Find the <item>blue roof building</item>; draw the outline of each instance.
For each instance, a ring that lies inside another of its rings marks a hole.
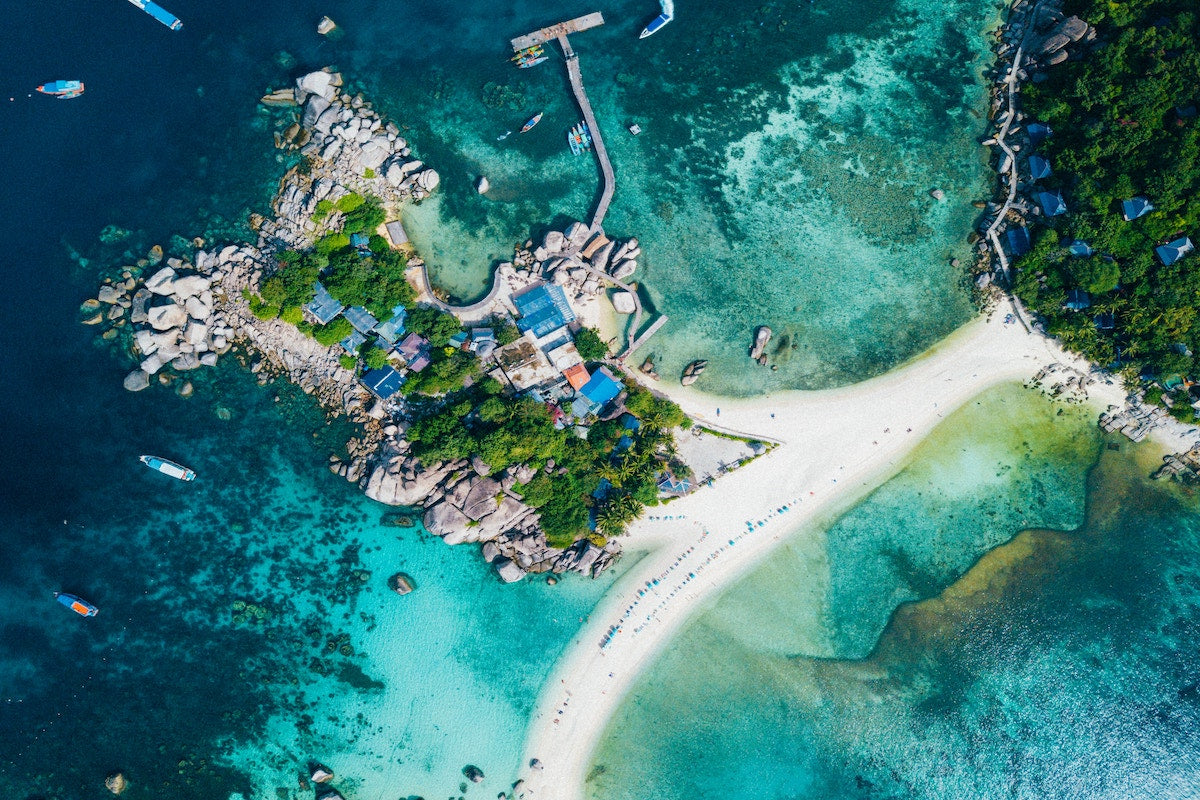
[[[1123,218],[1127,221],[1131,221],[1144,216],[1155,208],[1152,204],[1146,197],[1138,196],[1122,202],[1122,212]]]
[[[1095,251],[1090,245],[1082,240],[1076,239],[1069,244],[1067,248],[1071,255],[1077,257],[1085,257],[1094,255]]]
[[[563,327],[576,319],[562,288],[553,284],[539,284],[513,297],[513,301],[522,318],[516,323],[522,332],[532,332],[535,337],[539,339]]]
[[[407,309],[401,304],[396,306],[392,310],[392,316],[385,322],[379,325],[375,332],[390,344],[395,344],[405,332],[405,323],[407,316]]]
[[[359,306],[349,308],[344,311],[344,315],[346,318],[356,330],[364,334],[369,334],[375,331],[379,325],[378,321],[364,308]]]
[[[1172,265],[1193,250],[1194,246],[1190,238],[1184,236],[1162,245],[1155,248],[1157,254],[1164,265]]]
[[[1026,125],[1026,131],[1033,146],[1036,146],[1046,139],[1053,135],[1053,132],[1049,125],[1036,122]]]
[[[593,374],[591,378],[579,392],[594,404],[600,406],[610,401],[619,395],[623,386],[605,367],[601,367]]]
[[[1024,227],[1010,228],[1005,233],[1005,237],[1010,253],[1013,257],[1018,257],[1025,254],[1031,250],[1031,242],[1028,230]]]
[[[1073,289],[1068,292],[1065,308],[1078,311],[1090,307],[1090,299],[1086,291],[1078,289]]]
[[[1036,193],[1035,198],[1041,207],[1043,214],[1049,217],[1057,216],[1067,212],[1067,207],[1060,191],[1057,190],[1053,192],[1044,191]]]
[[[350,244],[361,253],[366,254],[370,254],[369,241],[369,235],[362,233],[355,233],[350,235]]]
[[[382,400],[387,400],[398,392],[405,380],[393,367],[387,366],[364,373],[361,379],[362,383],[376,396]]]
[[[1107,312],[1096,315],[1093,319],[1094,324],[1098,330],[1113,330],[1115,327],[1115,315],[1110,312]]]
[[[465,331],[461,331],[451,336],[448,342],[448,345],[457,349],[461,349],[466,344],[469,334]]]
[[[691,481],[687,478],[679,478],[670,472],[665,472],[660,478],[657,484],[659,490],[664,493],[672,495],[682,495],[688,493],[691,489]]]
[[[345,306],[331,296],[320,282],[314,282],[315,295],[313,300],[303,305],[302,309],[309,318],[316,324],[327,324],[337,317],[344,310]]]
[[[1029,156],[1029,167],[1032,180],[1039,180],[1048,177],[1052,175],[1052,170],[1049,161],[1041,155],[1034,154]]]

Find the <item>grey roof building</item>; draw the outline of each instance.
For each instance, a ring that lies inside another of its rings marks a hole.
[[[360,306],[356,306],[346,309],[343,313],[346,318],[356,330],[364,334],[369,334],[375,331],[379,327],[379,322],[364,308]]]
[[[303,305],[302,310],[309,319],[316,324],[327,324],[338,316],[344,310],[345,306],[331,296],[320,282],[314,282],[315,295],[312,301]]]

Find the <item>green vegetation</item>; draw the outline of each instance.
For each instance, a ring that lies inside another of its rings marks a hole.
[[[1200,283],[1199,254],[1193,253],[1171,266],[1163,266],[1153,247],[1179,236],[1200,234],[1200,126],[1193,110],[1200,98],[1200,18],[1194,5],[1180,0],[1068,0],[1065,10],[1097,26],[1099,44],[1080,62],[1071,61],[1049,68],[1047,80],[1024,87],[1024,110],[1033,118],[1051,124],[1055,134],[1038,147],[1051,161],[1056,174],[1039,185],[1062,190],[1070,209],[1066,215],[1052,219],[1036,234],[1032,251],[1019,260],[1015,290],[1022,300],[1046,319],[1048,331],[1073,350],[1102,365],[1119,365],[1131,376],[1146,367],[1156,375],[1196,375],[1200,367],[1193,353],[1200,353]],[[1148,215],[1128,223],[1121,217],[1121,200],[1145,195],[1156,208]],[[1090,293],[1091,308],[1078,312],[1064,309],[1068,291],[1078,288]],[[1088,243],[1098,255],[1073,258],[1063,246],[1077,238]],[[1096,324],[1097,316],[1111,314],[1115,327],[1109,331]]]
[[[407,432],[415,455],[430,462],[480,456],[494,474],[515,464],[527,464],[539,472],[519,490],[527,504],[538,509],[542,526],[552,546],[565,547],[590,534],[589,517],[594,511],[599,531],[605,536],[617,536],[650,505],[657,504],[657,476],[675,453],[670,429],[688,423],[678,406],[639,387],[630,389],[628,409],[636,409],[641,425],[628,427],[621,419],[594,423],[585,441],[568,430],[555,429],[548,407],[532,399],[500,397],[500,384],[488,377],[448,397],[446,401],[430,408]],[[553,459],[554,467],[548,472],[544,469]]]
[[[354,372],[357,368],[358,361],[353,355],[347,354],[342,354],[339,358],[339,363],[343,368]]]
[[[379,347],[370,344],[363,355],[363,360],[366,366],[371,369],[380,369],[388,363],[388,355],[387,351]]]
[[[452,315],[431,307],[419,307],[411,310],[406,320],[406,329],[424,336],[432,345],[436,349],[446,346],[450,338],[463,329],[457,319]]]
[[[352,333],[353,328],[349,321],[339,316],[328,324],[313,328],[313,337],[321,344],[328,347],[336,344],[344,338]]]
[[[327,271],[322,275],[322,281],[331,295],[346,306],[363,306],[381,321],[391,318],[393,308],[399,304],[409,308],[415,300],[415,292],[404,277],[408,258],[402,253],[388,248],[365,257],[349,246],[349,239],[342,234],[334,234],[321,240],[317,245],[319,251],[325,242],[336,237],[346,240],[345,246],[329,251]]]
[[[420,372],[411,374],[401,390],[404,395],[440,395],[456,391],[462,388],[467,380],[479,374],[480,370],[478,360],[470,353],[455,351],[449,354],[438,348],[432,352],[430,365]]]
[[[382,207],[376,199],[364,200],[358,195],[347,195],[338,201],[339,210],[343,210],[345,214],[345,222],[342,230],[348,234],[363,232],[372,232],[385,221],[386,215]],[[351,197],[359,198],[359,202],[352,208],[348,210],[342,209],[342,202]]]
[[[584,326],[575,336],[575,345],[581,357],[586,361],[600,361],[608,356],[608,347],[596,330]]]
[[[365,168],[364,173],[364,178],[368,179],[372,179],[376,177],[376,171],[371,168]]]
[[[509,319],[493,319],[492,326],[495,331],[497,344],[500,348],[516,341],[521,335],[521,334],[515,323]]]

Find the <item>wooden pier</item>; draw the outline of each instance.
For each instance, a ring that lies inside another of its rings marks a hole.
[[[556,38],[562,50],[565,58],[570,84],[592,139],[592,147],[599,162],[603,180],[601,194],[591,218],[590,229],[592,233],[602,232],[602,224],[615,192],[615,174],[605,146],[599,126],[584,87],[577,56],[567,38],[568,34],[582,31],[604,24],[601,12],[594,12],[587,15],[553,25],[510,40],[515,52]]]
[[[668,315],[662,314],[639,336],[627,346],[627,349],[619,356],[619,360],[623,361],[630,356],[656,333],[668,320]]]
[[[514,38],[510,42],[514,52],[558,38],[573,33],[581,32],[605,24],[601,12],[594,12],[583,16],[545,27],[537,31]]]

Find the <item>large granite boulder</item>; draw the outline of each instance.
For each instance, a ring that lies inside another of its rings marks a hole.
[[[438,465],[435,469],[424,470],[415,459],[407,459],[401,456],[394,456],[389,460],[378,464],[371,473],[364,488],[367,497],[389,505],[414,506],[422,504],[435,490],[448,473],[450,468],[446,465]]]
[[[440,183],[440,176],[434,169],[425,169],[416,175],[416,180],[419,185],[428,192],[432,192]]]
[[[185,308],[189,316],[194,319],[202,321],[208,319],[211,312],[211,303],[206,305],[200,297],[188,297],[185,303]]]
[[[632,294],[624,291],[620,291],[612,294],[612,303],[616,312],[620,314],[633,314],[637,308]]]
[[[573,248],[577,249],[582,247],[586,242],[590,234],[589,228],[581,222],[574,222],[564,233],[565,238]]]
[[[467,496],[462,505],[462,511],[469,518],[477,521],[497,511],[499,505],[497,497],[501,492],[501,485],[492,478],[479,478],[473,483]]]
[[[512,583],[522,580],[526,574],[518,565],[508,558],[501,558],[494,561],[494,566],[502,581],[506,583]]]
[[[171,294],[182,300],[195,296],[209,289],[210,285],[209,279],[199,275],[188,275],[190,276],[178,277],[173,281],[171,288]]]
[[[309,98],[305,105],[301,123],[304,128],[312,129],[320,117],[330,106],[330,102],[323,97],[315,95]]]
[[[297,88],[304,92],[320,96],[327,100],[332,101],[336,95],[336,87],[333,83],[333,77],[331,73],[322,70],[307,74],[297,79]]]
[[[163,331],[179,327],[187,322],[188,314],[183,305],[173,304],[158,306],[149,309],[147,315],[149,324],[156,330]]]
[[[558,252],[562,250],[565,240],[563,233],[554,230],[547,232],[543,242],[544,249],[548,252]]]
[[[176,277],[176,271],[167,265],[155,273],[145,282],[145,288],[151,292],[158,295],[170,295],[173,290],[172,286]]]
[[[473,531],[479,541],[489,541],[497,538],[503,533],[513,528],[529,511],[528,507],[509,496],[504,495],[495,511],[481,519]]]
[[[443,501],[432,506],[426,510],[423,519],[424,525],[429,532],[444,538],[456,539],[460,537],[465,537],[467,526],[471,521],[461,510],[447,502]],[[456,541],[447,541],[452,544],[467,540],[463,538]]]

